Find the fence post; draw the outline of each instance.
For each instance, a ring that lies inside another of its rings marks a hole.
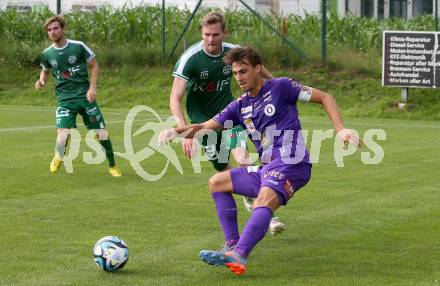
[[[165,27],[166,23],[165,12],[165,0],[162,0],[162,36],[162,48],[161,55],[162,65],[164,65],[165,61]]]
[[[326,66],[327,60],[326,41],[326,34],[327,6],[327,0],[321,0],[322,23],[321,36],[321,52],[322,64]]]
[[[183,30],[176,41],[170,53],[167,58],[167,60],[169,60],[177,48],[178,45],[181,40],[188,29],[191,23],[203,0],[199,0],[194,9]]]
[[[434,2],[435,9],[434,7],[435,11],[434,11],[435,13],[435,31],[438,31],[438,0],[435,0],[435,4]]]

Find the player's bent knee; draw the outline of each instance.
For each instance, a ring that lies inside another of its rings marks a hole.
[[[232,190],[232,184],[231,179],[229,174],[229,170],[224,172],[218,173],[214,175],[210,178],[208,182],[208,186],[211,192],[231,192]]]
[[[219,178],[218,174],[216,174],[210,178],[208,182],[208,186],[211,192],[218,192],[221,187],[221,178]]]

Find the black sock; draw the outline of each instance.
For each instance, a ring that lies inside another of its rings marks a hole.
[[[108,140],[99,140],[100,144],[104,147],[106,154],[107,160],[108,158],[109,166],[110,168],[115,166],[115,162],[113,150],[112,145],[110,138],[106,139]]]

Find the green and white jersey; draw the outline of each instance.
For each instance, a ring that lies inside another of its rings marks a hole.
[[[186,88],[186,107],[188,115],[192,123],[200,123],[210,119],[215,115],[226,107],[234,99],[231,93],[230,82],[231,84],[232,70],[231,65],[226,65],[223,60],[224,55],[231,49],[238,46],[228,43],[222,43],[222,52],[216,55],[211,55],[206,52],[203,47],[203,41],[195,44],[186,50],[176,64],[172,75],[187,81]]]
[[[89,87],[88,70],[87,63],[91,61],[95,56],[92,50],[81,41],[67,40],[67,44],[61,48],[57,48],[53,45],[43,51],[41,61],[41,65],[44,70],[51,70],[56,82],[56,93],[57,101],[60,102],[82,100],[86,98],[86,94]]]

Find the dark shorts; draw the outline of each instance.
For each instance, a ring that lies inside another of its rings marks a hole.
[[[230,129],[215,133],[210,136],[206,135],[199,139],[199,142],[209,160],[217,171],[223,171],[227,168],[229,161],[230,155],[230,151],[238,147],[246,147],[247,135],[243,128],[241,126],[237,126]]]
[[[72,102],[60,102],[57,107],[56,114],[56,128],[65,128],[69,129],[73,128],[77,128],[76,121],[77,114],[81,115],[85,126],[89,129],[101,129],[105,128],[105,124],[103,116],[96,102],[89,103],[86,99]]]
[[[233,193],[249,197],[256,198],[263,186],[268,187],[275,191],[279,198],[281,205],[285,205],[290,198],[292,198],[296,191],[307,184],[310,179],[312,165],[304,162],[297,164],[286,164],[282,162],[273,161],[268,164],[258,166],[254,166],[239,168],[235,168],[230,170],[233,187]]]

